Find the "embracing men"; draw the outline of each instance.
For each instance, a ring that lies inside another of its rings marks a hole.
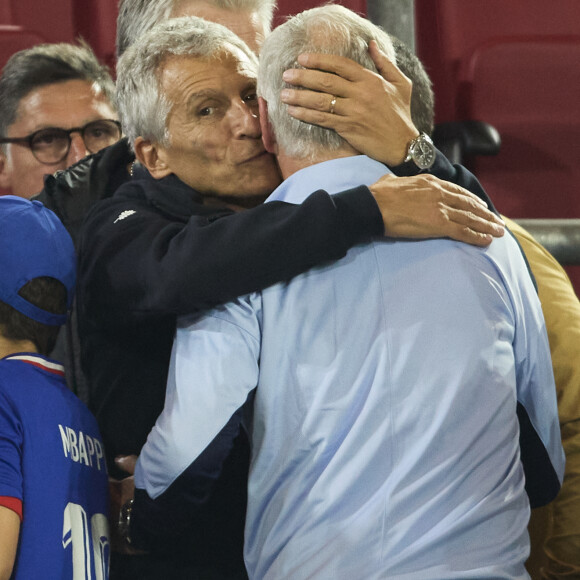
[[[526,579],[528,505],[551,500],[559,487],[563,467],[550,356],[539,303],[521,255],[513,239],[506,236],[485,250],[446,240],[413,241],[377,239],[351,249],[345,258],[204,314],[181,318],[172,356],[165,408],[141,453],[136,474],[137,489],[126,534],[136,546],[146,547],[195,518],[220,472],[243,422],[252,442],[244,560],[251,578],[463,578],[470,576]],[[370,67],[366,48],[372,39],[392,55],[389,37],[344,8],[328,6],[301,14],[273,32],[262,49],[260,79],[262,129],[267,150],[276,155],[284,181],[265,204],[300,203],[311,189],[339,191],[378,179],[388,169],[359,153],[335,134],[290,119],[279,99],[282,74],[302,52],[337,51]],[[189,97],[166,110],[168,140],[139,131],[133,138],[139,157],[158,180],[179,178],[184,189],[212,199],[198,174],[194,183],[182,156],[195,144],[195,131],[225,119],[246,136],[257,131],[249,110],[256,98],[247,80],[257,74],[251,53],[221,27],[193,21],[175,21],[157,29],[131,54],[131,71],[147,59],[147,47],[174,47],[151,63],[161,67],[160,85],[169,97],[172,87]],[[207,51],[186,53],[203,27]],[[133,215],[128,205],[118,222],[130,222]],[[247,159],[268,166],[262,152]],[[239,202],[225,187],[225,203]],[[168,246],[161,243],[155,249],[161,259]],[[243,276],[244,263],[230,263]],[[177,63],[189,74],[176,75]],[[231,70],[226,80],[219,68]]]

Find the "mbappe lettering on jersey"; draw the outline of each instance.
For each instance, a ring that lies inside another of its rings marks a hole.
[[[90,467],[97,468],[98,470],[105,469],[104,454],[101,442],[97,439],[89,436],[79,431],[78,433],[70,427],[58,425],[62,440],[65,457],[70,458],[72,461],[82,463]]]

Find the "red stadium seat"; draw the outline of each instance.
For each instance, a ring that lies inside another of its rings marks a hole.
[[[0,24],[12,24],[13,20],[12,17],[12,9],[11,4],[9,0],[0,0]]]
[[[12,54],[19,51],[33,46],[40,43],[46,42],[45,38],[35,32],[24,30],[22,27],[9,25],[0,25],[0,68],[3,68]]]
[[[27,30],[33,31],[41,35],[49,42],[72,42],[75,37],[75,32],[73,20],[72,0],[52,0],[48,1],[30,0],[3,0],[4,3],[10,5],[11,24],[20,26]]]
[[[530,37],[498,39],[480,46],[465,63],[458,94],[461,118],[484,120],[499,130],[502,142],[499,154],[495,157],[475,157],[470,166],[480,179],[500,211],[511,217],[540,218],[559,218],[580,217],[580,196],[578,192],[580,173],[578,139],[580,135],[580,35],[573,37]]]
[[[560,0],[557,10],[543,1],[489,0],[484,3],[455,0],[416,0],[416,11],[419,54],[433,79],[436,97],[437,121],[483,121],[497,128],[502,142],[499,155],[465,160],[480,179],[500,211],[513,218],[557,218],[580,217],[580,196],[576,195],[580,172],[577,160],[577,138],[580,133],[580,9],[577,0]]]
[[[458,0],[415,0],[415,20],[417,53],[426,67],[433,81],[437,96],[436,111],[436,122],[457,120],[457,95],[460,69],[479,46],[499,37],[546,36],[580,35],[580,6],[577,0],[558,0],[557,4],[543,0],[488,0],[481,2]]]
[[[107,64],[113,71],[115,66],[116,38],[116,23],[118,12],[118,0],[92,0],[88,2],[80,0],[76,0],[74,8],[74,17],[77,35],[81,35],[90,45],[101,62]]]

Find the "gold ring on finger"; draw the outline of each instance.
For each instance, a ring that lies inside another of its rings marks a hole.
[[[336,113],[335,112],[335,106],[337,101],[337,97],[335,96],[334,95],[330,103],[329,113],[332,114]]]

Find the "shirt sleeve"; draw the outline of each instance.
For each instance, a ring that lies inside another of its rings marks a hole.
[[[166,215],[147,202],[113,198],[99,203],[89,215],[83,227],[80,250],[79,273],[80,303],[96,305],[103,310],[103,316],[122,317],[127,311],[183,315],[218,305],[293,277],[321,263],[342,258],[350,247],[384,233],[384,226],[378,206],[368,188],[361,187],[333,196],[321,191],[315,192],[300,206],[276,201],[240,213],[216,212],[206,215]],[[130,193],[139,181],[124,185]]]
[[[0,496],[0,506],[4,507],[13,511],[18,515],[21,521],[23,516],[22,501],[17,498],[6,496]]]
[[[135,473],[136,492],[131,525],[132,542],[138,546],[151,546],[157,537],[175,533],[179,528],[176,519],[184,525],[195,516],[195,511],[207,498],[240,429],[244,407],[257,384],[259,370],[261,297],[255,296],[243,298],[200,317],[189,317],[180,321],[172,354],[164,409],[140,454]]]
[[[526,481],[526,490],[530,499],[531,507],[538,507],[552,501],[556,496],[561,486],[564,472],[564,457],[558,420],[556,392],[546,326],[537,292],[530,279],[525,268],[513,263],[507,284],[509,295],[514,307],[516,329],[513,347],[516,361],[516,377],[518,404],[518,417],[520,424],[520,446]],[[519,258],[515,251],[511,260]]]

